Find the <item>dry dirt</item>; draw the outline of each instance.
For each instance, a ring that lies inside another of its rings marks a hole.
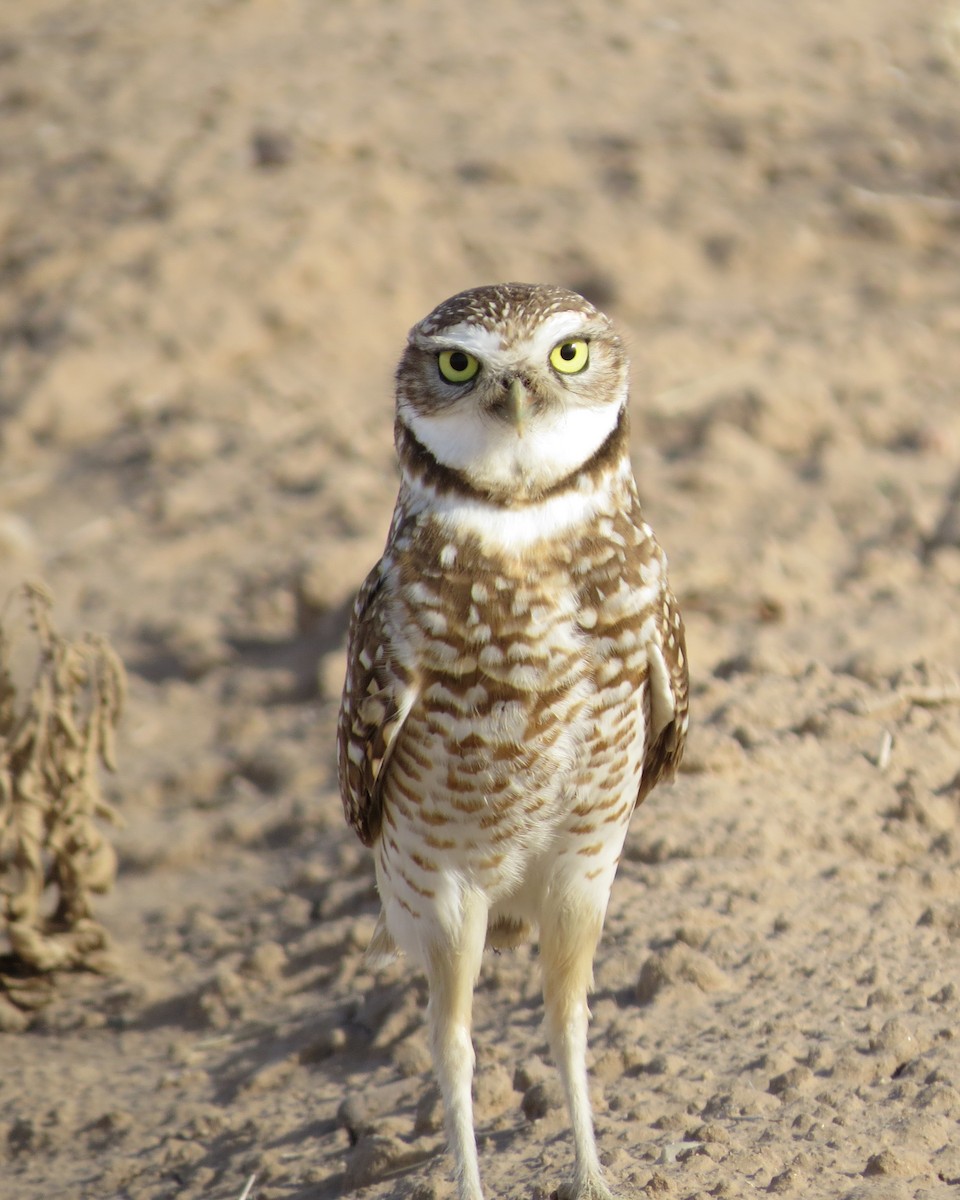
[[[0,1195],[18,1200],[82,1197],[330,1200],[357,1190],[369,1200],[452,1196],[422,1026],[424,986],[402,962],[376,976],[361,961],[377,908],[369,858],[342,822],[334,775],[334,728],[349,598],[380,550],[395,496],[390,377],[407,328],[448,293],[498,279],[555,281],[584,291],[619,320],[633,352],[634,461],[648,516],[667,550],[689,629],[694,721],[684,773],[636,814],[598,961],[591,1048],[600,1152],[623,1197],[950,1197],[960,1190],[960,615],[960,9],[903,0],[509,2],[476,6],[383,0],[19,0],[0,17],[0,592],[37,577],[53,589],[60,628],[105,634],[126,661],[131,689],[107,796],[123,815],[118,885],[95,906],[114,946],[115,974],[65,974],[27,1029],[0,1033]],[[569,1171],[572,1150],[545,1050],[534,950],[489,957],[477,995],[477,1129],[489,1197],[548,1198]]]

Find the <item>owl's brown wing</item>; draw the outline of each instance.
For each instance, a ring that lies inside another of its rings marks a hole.
[[[674,595],[668,588],[664,593],[658,624],[660,641],[649,646],[647,683],[649,732],[637,804],[642,803],[646,796],[661,779],[674,777],[682,757],[688,725],[688,694],[689,688],[684,626]]]
[[[359,593],[353,610],[348,639],[348,664],[338,723],[338,762],[340,790],[346,818],[364,844],[370,847],[379,835],[382,813],[382,780],[398,733],[415,697],[412,676],[399,662],[390,641],[386,624],[385,566],[382,559],[368,576]]]

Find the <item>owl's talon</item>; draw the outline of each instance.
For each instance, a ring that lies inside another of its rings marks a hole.
[[[617,1200],[616,1196],[606,1185],[603,1181],[597,1178],[592,1178],[579,1185],[574,1181],[561,1184],[557,1191],[558,1200]]]

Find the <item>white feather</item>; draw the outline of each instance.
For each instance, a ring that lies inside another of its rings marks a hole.
[[[598,513],[611,511],[611,498],[602,488],[586,491],[570,489],[525,507],[509,508],[482,499],[437,492],[429,485],[414,479],[409,482],[412,506],[416,510],[428,509],[441,523],[447,536],[453,538],[468,534],[476,536],[485,550],[504,553],[523,553],[539,542],[562,538],[571,531],[591,521]]]
[[[415,437],[441,464],[463,472],[475,486],[514,491],[544,489],[566,477],[590,458],[601,446],[616,426],[620,410],[618,405],[611,403],[601,408],[569,407],[531,421],[521,436],[514,426],[492,418],[475,408],[457,408],[425,416],[409,408],[404,413],[405,420]]]
[[[651,702],[651,736],[654,740],[676,716],[676,702],[668,669],[660,645],[652,640],[648,643],[647,652],[649,667],[649,682]]]

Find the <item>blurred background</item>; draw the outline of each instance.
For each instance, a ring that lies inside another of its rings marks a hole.
[[[97,1182],[97,1194],[177,1195],[238,1195],[249,1170],[264,1195],[338,1195],[367,1168],[342,1165],[352,1143],[335,1115],[348,1075],[360,1090],[404,1075],[428,1087],[402,968],[385,995],[404,1020],[383,1034],[384,1013],[357,1018],[357,994],[372,985],[358,957],[376,910],[369,860],[342,824],[333,763],[348,605],[384,543],[395,491],[391,376],[408,328],[449,293],[493,280],[554,281],[584,293],[617,320],[633,356],[633,458],[647,514],[667,551],[688,629],[695,712],[686,775],[643,812],[610,928],[624,966],[598,964],[611,989],[626,988],[656,937],[672,937],[685,902],[720,915],[733,882],[752,878],[757,939],[784,917],[769,986],[815,953],[784,914],[805,906],[838,926],[816,953],[839,968],[866,922],[866,897],[900,896],[880,974],[906,992],[941,960],[956,918],[937,914],[958,855],[956,691],[960,648],[960,9],[905,0],[491,2],[474,9],[428,0],[168,0],[22,0],[0,16],[0,599],[24,579],[46,580],[61,628],[105,634],[126,662],[130,690],[109,797],[123,815],[118,888],[99,907],[122,966],[115,982],[75,979],[55,1005],[30,1020],[60,1038],[46,1050],[10,1048],[26,1092],[0,1093],[12,1143],[20,1197]],[[608,1117],[607,1152],[646,1187],[668,1131]],[[797,1169],[846,1177],[883,1148],[853,1100],[845,1119],[867,1133]],[[42,1136],[51,1085],[89,1052],[95,1028],[102,1070],[71,1075],[76,1106]],[[376,1183],[372,1196],[406,1195],[410,1178],[435,1187],[410,1123],[394,1134],[413,1156],[406,1183]],[[722,1195],[746,1195],[758,1148],[748,1141]],[[496,968],[504,996],[536,996],[524,964]],[[664,887],[652,926],[627,898]],[[678,900],[672,864],[693,860],[701,873]],[[779,993],[771,1014],[808,1002],[817,1026],[821,979],[805,1001]],[[77,1166],[76,1139],[104,1148],[97,1171]],[[951,1172],[931,1161],[910,1167],[932,1189]],[[294,1062],[252,1094],[247,1073]],[[916,950],[916,922],[932,904],[927,950]],[[227,1039],[211,1059],[195,1047],[212,1034]],[[766,1187],[791,1158],[760,1164]],[[242,1026],[255,1049],[241,1053],[229,1039]],[[714,953],[731,972],[743,944]],[[249,1033],[267,1007],[273,1032]],[[599,1023],[615,1038],[617,1004]],[[680,1076],[697,1055],[677,1046]],[[176,1075],[164,1110],[155,1089]],[[250,965],[252,944],[276,948]],[[622,1060],[609,1080],[633,1080]]]

